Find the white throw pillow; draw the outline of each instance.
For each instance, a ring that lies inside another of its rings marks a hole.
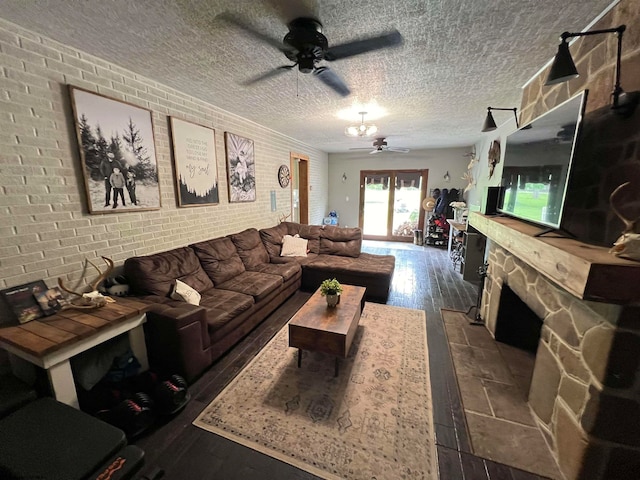
[[[288,235],[284,235],[282,245],[281,256],[297,256],[306,257],[308,248],[308,239],[300,238],[298,234],[294,237]]]
[[[173,291],[170,297],[175,300],[181,300],[185,301],[190,304],[195,305],[199,305],[201,299],[201,295],[194,289],[185,283],[179,280],[176,280],[175,286]]]

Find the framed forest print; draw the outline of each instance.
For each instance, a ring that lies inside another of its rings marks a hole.
[[[227,132],[225,132],[225,142],[229,197],[229,203],[244,202],[251,202],[256,200],[255,167],[254,144],[252,140]]]
[[[73,110],[89,213],[96,214],[159,209],[161,205],[158,178],[158,168],[155,149],[151,111],[143,108],[78,88],[70,86]]]
[[[202,126],[176,118],[170,117],[173,150],[178,196],[178,206],[185,207],[219,204],[219,196],[217,166],[215,151],[215,133],[213,129]]]

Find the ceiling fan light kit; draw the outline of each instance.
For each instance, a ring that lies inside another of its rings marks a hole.
[[[364,117],[367,112],[359,112],[359,115],[361,115],[361,125],[355,125],[349,126],[345,129],[345,133],[347,136],[358,137],[367,137],[373,135],[378,131],[377,127],[373,124],[365,124]]]
[[[570,38],[610,33],[615,33],[618,39],[617,44],[617,51],[614,88],[612,92],[612,103],[611,108],[622,116],[629,116],[635,109],[640,98],[640,92],[625,93],[621,87],[621,70],[622,42],[623,34],[626,29],[626,24],[613,28],[574,33],[566,32],[561,33],[561,43],[559,44],[558,51],[551,66],[545,85],[548,86],[558,84],[578,77],[579,75],[571,55],[568,42]]]

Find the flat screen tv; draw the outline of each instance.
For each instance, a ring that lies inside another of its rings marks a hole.
[[[543,233],[560,229],[566,191],[587,97],[587,90],[579,94],[557,106],[508,136],[506,142],[501,183],[503,190],[498,206],[498,212],[547,227]]]

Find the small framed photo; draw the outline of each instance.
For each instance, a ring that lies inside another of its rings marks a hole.
[[[174,162],[178,194],[178,206],[183,207],[188,207],[210,205],[215,205],[219,203],[219,195],[217,165],[215,146],[215,133],[213,129],[205,127],[173,117],[170,118]]]
[[[52,315],[62,309],[62,307],[69,304],[62,294],[61,290],[57,287],[52,287],[44,292],[38,293],[34,295],[41,309],[45,316]]]
[[[39,280],[2,290],[0,293],[19,324],[23,324],[36,319],[41,318],[44,314],[36,298],[48,290],[48,288],[43,280]]]
[[[229,198],[229,203],[244,202],[251,202],[256,200],[255,166],[254,143],[252,140],[233,134],[229,132],[225,132],[226,161],[227,167]]]
[[[78,88],[70,86],[71,97],[89,213],[98,214],[159,209],[161,205],[156,154],[151,111],[143,108]]]

